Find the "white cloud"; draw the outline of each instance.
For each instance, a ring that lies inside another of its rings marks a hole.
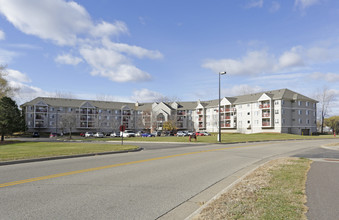
[[[101,23],[93,27],[90,33],[94,36],[99,37],[109,36],[113,35],[117,35],[121,33],[128,33],[128,29],[124,22],[120,21],[117,21],[113,24],[103,21]]]
[[[316,4],[320,2],[322,0],[295,0],[295,6],[300,8],[301,9],[306,9],[306,8]]]
[[[102,21],[98,23],[93,21],[89,14],[84,7],[73,1],[59,0],[30,0],[29,2],[25,0],[0,0],[0,14],[2,14],[18,29],[24,33],[36,36],[42,39],[50,40],[58,45],[72,47],[72,51],[78,51],[83,58],[66,55],[60,55],[54,59],[57,63],[76,65],[85,60],[93,69],[91,74],[105,77],[117,82],[138,81],[148,80],[151,78],[149,74],[132,65],[132,61],[129,57],[157,59],[164,57],[159,51],[148,50],[137,46],[120,43],[111,42],[108,37],[128,33],[128,29],[125,23],[121,21],[116,21],[113,23]]]
[[[118,52],[125,53],[129,55],[135,56],[139,58],[143,58],[146,57],[152,59],[158,59],[163,58],[163,55],[158,51],[153,51],[149,50],[136,46],[132,46],[127,44],[119,43],[115,43],[106,38],[104,38],[103,41],[102,40],[104,46],[110,49]]]
[[[140,102],[153,102],[153,101],[162,99],[164,96],[160,93],[146,89],[147,88],[145,88],[140,90],[136,90],[133,92],[133,96],[131,98],[132,100]]]
[[[19,55],[19,53],[12,51],[4,50],[0,48],[0,64],[5,65],[3,64],[7,64],[11,62],[13,58]]]
[[[91,73],[93,76],[98,75],[109,78],[110,80],[118,82],[136,81],[147,81],[152,77],[148,73],[144,72],[131,64],[129,59],[121,54],[118,53],[113,50],[111,50],[104,48],[94,48],[88,47],[86,48],[81,48],[80,52],[84,59],[91,65],[93,69]]]
[[[264,89],[259,86],[255,86],[244,84],[239,84],[241,85],[236,85],[231,88],[224,89],[223,88],[221,92],[224,97],[229,97],[243,95],[255,93],[263,91],[263,90]]]
[[[264,1],[262,0],[251,0],[246,6],[246,8],[252,8],[257,7],[262,8],[263,6]]]
[[[83,61],[81,58],[72,56],[73,55],[67,54],[62,54],[64,55],[59,55],[55,58],[55,62],[62,64],[76,65]]]
[[[300,54],[302,52],[298,51],[303,48],[300,47],[295,47],[288,51],[285,52],[280,56],[279,61],[279,65],[278,69],[283,69],[293,67],[297,67],[304,66],[304,62]]]
[[[15,81],[25,83],[31,82],[31,80],[26,74],[19,72],[21,71],[10,69],[8,69],[6,70],[7,74],[6,73],[5,78],[9,81]]]
[[[202,67],[210,69],[216,72],[225,71],[225,69],[228,73],[236,75],[257,74],[265,72],[269,72],[273,71],[274,67],[277,62],[274,57],[274,56],[269,54],[265,51],[250,51],[242,58],[237,60],[233,59],[211,60],[207,60],[203,63]]]
[[[60,45],[75,45],[77,38],[77,34],[85,33],[93,26],[89,15],[85,9],[75,2],[71,1],[67,2],[62,0],[55,0],[51,1],[45,0],[32,0],[28,1],[24,0],[0,0],[0,11],[7,19],[10,22],[18,29],[24,33],[37,36],[43,39],[51,40]]]
[[[1,29],[0,31],[0,40],[4,40],[5,38],[5,34]]]
[[[274,54],[269,54],[266,50],[256,51],[250,51],[243,57],[237,60],[233,59],[209,60],[203,61],[202,67],[209,69],[215,72],[226,71],[231,74],[238,75],[253,75],[265,73],[277,73],[283,71],[290,70],[295,68],[299,68],[304,66],[304,62],[302,56],[302,47],[295,47],[288,51],[284,52],[282,55],[277,58]]]
[[[324,80],[330,82],[338,82],[339,80],[339,74],[337,73],[327,73],[315,72],[311,74],[310,73],[310,77],[316,80]]]

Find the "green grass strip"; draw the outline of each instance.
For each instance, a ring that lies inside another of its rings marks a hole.
[[[129,145],[102,144],[88,143],[78,143],[56,142],[16,142],[18,143],[0,144],[0,161],[7,161],[23,159],[39,158],[56,156],[73,155],[83,154],[104,152],[117,151],[122,151],[135,149],[139,148],[137,146]]]

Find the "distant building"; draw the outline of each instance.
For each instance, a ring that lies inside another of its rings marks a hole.
[[[118,131],[120,125],[125,125],[127,129],[136,131],[143,130],[162,130],[163,123],[167,121],[172,121],[176,126],[178,130],[188,130],[218,132],[218,100],[187,102],[177,102],[167,103],[163,102],[155,103],[131,103],[55,98],[38,97],[29,102],[25,103],[21,106],[26,116],[26,125],[30,131],[53,132],[68,132],[67,121],[69,118],[73,118],[75,122],[72,131],[75,132],[96,131],[109,132]],[[300,94],[287,89],[276,90],[240,96],[222,98],[221,103],[221,120],[220,124],[222,132],[255,133],[267,132],[301,134],[308,135],[316,131],[316,105],[317,101]]]

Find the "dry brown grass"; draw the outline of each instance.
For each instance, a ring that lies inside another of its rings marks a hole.
[[[306,166],[299,169],[301,163],[300,160],[306,161],[305,159],[291,158],[283,158],[271,161],[258,168],[227,192],[214,201],[201,211],[199,215],[192,219],[197,220],[237,219],[305,219],[305,213],[307,209],[304,204],[306,200],[305,190],[306,174],[309,168],[310,161],[305,162]],[[295,172],[292,170],[298,165],[298,174],[302,182],[293,180]],[[290,175],[280,171],[286,168],[289,170]],[[283,188],[285,179],[290,182]],[[282,178],[278,176],[282,174]],[[297,185],[296,189],[293,185]],[[275,186],[279,187],[276,190]]]

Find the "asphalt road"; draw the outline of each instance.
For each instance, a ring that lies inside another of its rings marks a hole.
[[[210,145],[202,144],[140,144],[146,149],[140,152],[48,161],[10,165],[0,167],[0,219],[159,219],[183,219],[193,212],[200,205],[213,196],[205,193],[222,183],[229,184],[258,165],[276,157],[293,155],[315,149],[330,140],[268,142],[245,144]],[[196,201],[189,204],[192,199],[199,197]]]

